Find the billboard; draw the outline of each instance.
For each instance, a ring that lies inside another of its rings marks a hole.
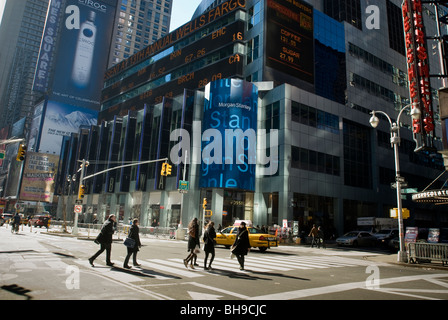
[[[47,154],[31,152],[28,152],[23,170],[23,175],[19,199],[29,201],[51,202],[52,195],[54,192],[54,178],[57,171],[57,167],[59,160],[59,156]]]
[[[80,126],[89,126],[97,124],[98,111],[84,108],[60,102],[52,101],[47,101],[46,108],[44,115],[44,119],[40,136],[40,142],[36,151],[59,155],[61,149],[63,136],[69,136],[73,133],[78,133]]]
[[[43,92],[49,91],[49,99],[86,108],[99,109],[101,92],[105,70],[106,70],[117,0],[64,0],[52,0],[50,5],[45,29],[35,75],[34,89]]]
[[[222,79],[210,83],[206,86],[202,127],[202,155],[200,188],[227,188],[254,191],[255,186],[257,120],[258,96],[258,88],[251,83],[236,79]]]
[[[314,72],[313,7],[300,0],[293,1],[281,0],[268,0],[266,14],[266,44],[266,66],[270,67],[291,75],[308,82],[314,85]]]

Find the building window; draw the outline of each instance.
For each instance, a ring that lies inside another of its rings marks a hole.
[[[298,102],[292,101],[291,108],[291,117],[292,121],[304,124],[305,125],[314,127],[331,132],[335,134],[339,134],[339,117],[330,113],[316,109]]]
[[[387,2],[387,13],[389,36],[389,42],[390,48],[398,52],[403,55],[405,55],[405,45],[403,24],[402,11],[399,7],[395,5],[389,0]]]
[[[372,177],[371,175],[372,169],[371,158],[372,160],[371,147],[370,129],[367,127],[348,120],[344,119],[343,129],[344,153],[344,185],[362,188],[372,188]]]
[[[362,24],[361,9],[360,0],[324,0],[324,13],[336,20],[340,22],[345,21],[357,28],[362,30]]]
[[[292,158],[291,165],[292,168],[305,170],[310,171],[323,173],[336,176],[340,176],[340,161],[339,157],[328,154],[294,146],[292,146],[291,149]]]
[[[266,129],[268,133],[270,129],[279,129],[280,125],[280,102],[278,101],[274,103],[266,106],[265,109],[265,129]]]

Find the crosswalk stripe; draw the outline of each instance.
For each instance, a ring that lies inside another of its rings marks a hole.
[[[94,270],[94,271],[119,281],[128,283],[142,281],[140,277],[126,273],[122,271],[117,271],[107,266],[102,265],[98,264],[95,261],[95,268],[92,268],[87,260],[75,260],[76,263]]]
[[[239,264],[236,258],[233,260],[221,258],[215,258],[213,264],[219,264],[225,266],[233,267],[233,271],[239,269]],[[250,260],[246,258],[245,259],[244,267],[247,269],[248,268],[253,271],[263,272],[267,272],[272,271],[272,269],[260,268],[260,264],[258,263],[250,262]]]
[[[317,265],[319,264],[308,263],[297,261],[299,260],[286,259],[275,257],[277,258],[271,259],[269,260],[274,261],[275,261],[282,264],[284,266],[301,269],[299,268],[306,268],[310,269],[315,268],[327,268],[327,266]]]
[[[45,265],[46,264],[53,269],[67,269],[68,266],[69,268],[69,265],[65,263],[60,260],[58,261],[45,261]]]
[[[145,266],[154,269],[162,270],[162,271],[171,273],[189,278],[202,277],[203,275],[198,273],[193,270],[189,271],[184,271],[180,269],[181,267],[185,268],[182,261],[182,264],[164,260],[160,259],[147,259],[147,260],[140,262]]]

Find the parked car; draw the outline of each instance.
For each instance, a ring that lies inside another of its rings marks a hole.
[[[252,227],[247,227],[249,234],[249,239],[251,247],[257,247],[260,251],[264,252],[269,248],[278,246],[278,241],[275,235],[268,234],[264,232],[259,229]],[[234,243],[238,230],[238,226],[232,226],[225,228],[217,233],[216,240],[216,245],[223,245],[229,247]]]
[[[377,238],[370,233],[363,231],[351,231],[336,239],[336,242],[338,246],[351,246],[355,247],[362,246],[375,246],[378,242]]]
[[[9,224],[10,219],[14,216],[10,213],[2,213],[4,214],[0,215],[0,226],[3,226],[4,223]]]
[[[30,221],[30,225],[36,227],[48,227],[51,217],[48,215],[35,215]]]
[[[379,245],[387,247],[390,241],[399,235],[399,230],[397,229],[384,229],[372,235],[374,235],[377,238],[378,242]]]

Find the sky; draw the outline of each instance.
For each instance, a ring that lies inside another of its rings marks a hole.
[[[171,19],[170,31],[174,30],[180,26],[188,22],[191,18],[194,12],[201,1],[202,0],[173,0],[172,16]],[[0,24],[3,13],[3,10],[6,0],[0,0]]]

